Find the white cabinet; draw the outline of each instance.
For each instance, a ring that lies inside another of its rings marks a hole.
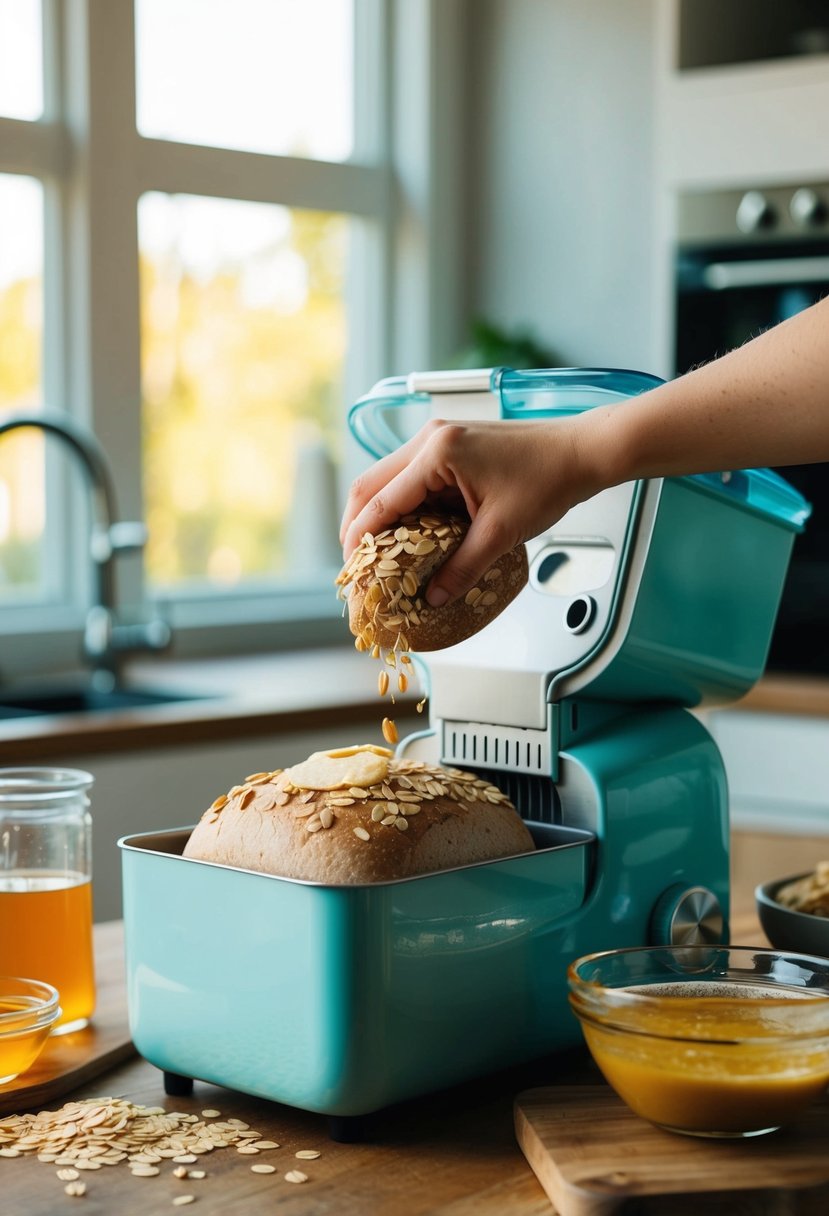
[[[124,835],[193,825],[218,794],[223,793],[250,773],[295,764],[298,758],[343,742],[342,728],[237,740],[209,747],[198,745],[154,751],[123,752],[106,755],[73,755],[66,764],[91,772],[96,780],[90,795],[93,824],[93,884],[94,916],[96,921],[121,918],[121,857],[116,841]],[[154,893],[163,906],[164,891]]]
[[[732,827],[738,831],[753,831],[773,834],[829,836],[829,718],[725,709],[701,715],[722,753],[729,785]]]
[[[760,883],[804,873],[829,856],[829,718],[785,713],[742,711],[737,708],[714,711],[701,715],[721,749],[728,779],[731,815],[731,863],[732,889],[744,898]]]
[[[659,114],[661,165],[664,184],[676,188],[742,185],[770,185],[829,178],[829,141],[826,134],[829,111],[829,55],[765,65],[715,68],[683,73],[669,73],[663,81]]]
[[[802,178],[829,178],[829,143],[826,136],[826,116],[829,111],[829,54],[796,54],[798,50],[819,47],[829,52],[829,13],[796,3],[771,5],[765,19],[757,12],[757,0],[730,0],[726,7],[718,0],[673,0],[656,6],[658,79],[657,83],[659,162],[663,185],[678,188],[787,183]],[[825,25],[825,47],[819,40],[821,19]]]

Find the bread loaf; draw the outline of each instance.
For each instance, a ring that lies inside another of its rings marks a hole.
[[[437,568],[457,550],[468,530],[471,521],[458,516],[429,512],[406,515],[398,524],[375,535],[366,533],[336,580],[348,601],[349,624],[361,650],[432,651],[453,645],[481,630],[502,612],[528,582],[528,566],[525,545],[519,545],[494,563],[464,597],[440,608],[430,607],[423,595]]]
[[[184,850],[185,857],[330,885],[363,884],[401,879],[420,874],[532,851],[535,846],[529,831],[505,795],[487,781],[472,774],[393,757],[387,749],[363,746],[316,753],[294,768],[254,774],[214,801],[193,831]]]

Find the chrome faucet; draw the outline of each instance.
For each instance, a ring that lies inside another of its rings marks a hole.
[[[86,617],[83,639],[83,654],[91,670],[93,686],[106,692],[120,683],[122,663],[130,653],[163,650],[171,640],[171,628],[162,618],[156,618],[142,624],[124,624],[117,621],[115,565],[118,555],[141,550],[146,542],[147,532],[144,523],[118,521],[115,493],[112,476],[104,450],[92,433],[61,412],[45,410],[37,413],[10,414],[0,419],[0,435],[24,427],[34,427],[58,437],[79,457],[92,491],[93,519],[89,550],[93,573],[92,598]]]

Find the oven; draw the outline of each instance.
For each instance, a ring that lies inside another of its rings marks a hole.
[[[790,186],[686,193],[679,197],[675,265],[675,371],[678,375],[731,349],[829,294],[829,183],[798,182]],[[829,674],[829,470],[824,464],[785,467],[778,470],[810,500],[815,509],[804,533],[796,539],[769,655],[769,669]]]

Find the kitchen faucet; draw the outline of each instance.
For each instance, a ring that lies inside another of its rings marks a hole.
[[[118,521],[113,479],[105,452],[93,434],[63,413],[51,409],[35,413],[16,413],[0,419],[0,435],[24,427],[38,428],[59,438],[79,457],[92,491],[93,518],[89,549],[93,574],[91,603],[86,616],[83,640],[83,654],[90,667],[93,687],[101,691],[109,691],[120,683],[122,662],[128,654],[143,651],[157,651],[166,647],[171,639],[170,627],[163,619],[156,618],[145,623],[126,625],[117,622],[115,576],[115,561],[118,555],[143,549],[147,537],[146,526],[140,522]]]

